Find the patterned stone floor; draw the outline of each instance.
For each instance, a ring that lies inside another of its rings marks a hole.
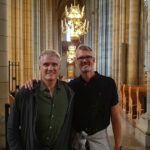
[[[123,150],[150,150],[150,148],[146,148],[143,146],[136,140],[134,134],[135,136],[135,128],[131,125],[132,124],[128,122],[126,118],[125,120],[125,116],[122,116],[122,123],[123,127],[122,125],[123,131],[123,141],[122,139]],[[108,129],[108,132],[110,140],[111,146],[112,146],[112,150],[113,150],[113,144],[114,146],[113,142],[114,144],[113,140],[114,142],[113,138],[113,134],[111,126],[111,124]]]

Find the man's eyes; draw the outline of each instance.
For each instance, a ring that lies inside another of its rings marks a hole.
[[[88,60],[92,58],[92,56],[80,56],[82,57],[78,57],[77,60],[82,60],[87,59]]]
[[[56,63],[48,64],[50,63],[44,63],[43,66],[47,67],[51,65],[51,66],[56,67],[59,65]]]
[[[50,65],[54,66],[52,67],[57,67],[59,65],[55,63],[54,63]]]

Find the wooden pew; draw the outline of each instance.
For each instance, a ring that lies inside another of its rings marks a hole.
[[[129,111],[129,92],[128,87],[129,89],[128,85],[124,84],[123,85],[123,90],[122,103],[123,110],[126,112],[127,115]]]
[[[129,117],[132,119],[136,119],[137,115],[137,92],[138,86],[129,86]]]
[[[139,118],[141,114],[145,113],[146,111],[146,102],[147,90],[147,86],[145,85],[141,86],[138,86],[137,93],[137,117]]]
[[[126,84],[124,84],[120,86],[120,91],[122,102],[122,108],[131,119],[135,119],[140,117],[141,114],[146,112],[146,98],[147,90],[147,86],[145,85],[130,86]]]

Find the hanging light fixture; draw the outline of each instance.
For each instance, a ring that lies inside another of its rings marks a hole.
[[[77,6],[75,0],[74,1],[74,5],[71,4],[71,7],[68,9],[66,5],[65,10],[65,15],[64,20],[61,21],[61,28],[63,33],[70,33],[71,39],[79,39],[80,37],[81,36],[87,34],[89,26],[89,20],[88,22],[85,18],[84,20],[85,11],[85,7],[84,5],[80,11],[79,3]]]
[[[69,47],[68,45],[67,57],[67,61],[70,65],[71,64],[74,62],[75,54],[76,46],[74,45],[70,45]]]

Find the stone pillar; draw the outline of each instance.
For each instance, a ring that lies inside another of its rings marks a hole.
[[[117,84],[118,82],[119,66],[118,63],[119,65],[119,27],[120,23],[119,21],[120,11],[119,13],[120,8],[119,10],[120,5],[119,0],[115,0],[114,2],[113,0],[113,29],[112,33],[113,31],[112,38],[113,39],[112,43],[113,47],[112,45],[112,64],[113,64],[112,68],[113,66],[112,71],[112,76],[115,80]]]
[[[121,13],[120,18],[120,30],[119,34],[120,32],[119,39],[119,69],[118,86],[119,88],[122,83],[126,83],[126,64],[127,54],[126,56],[127,50],[127,44],[125,42],[125,31],[126,23],[125,25],[126,21],[125,23],[126,15],[126,0],[122,0],[120,6],[120,13],[121,11],[120,15]]]
[[[147,17],[147,14],[144,13],[149,11],[143,11],[147,9],[147,7],[144,7],[144,1],[146,0],[142,0],[140,3],[140,26],[139,33],[140,31],[139,35],[140,33],[139,39],[140,37],[139,42],[139,50],[138,52],[139,60],[138,64],[139,62],[139,85],[140,85],[144,84],[145,78],[145,72],[143,72],[147,70],[146,69],[144,61],[146,59],[144,55],[146,50],[146,49],[145,45],[149,45],[144,43],[146,42],[144,41],[147,41],[146,38],[147,33],[145,33],[145,29],[146,27],[146,31],[148,27],[144,26],[147,24],[147,20],[144,19]]]
[[[92,0],[88,0],[87,2],[86,0],[86,5],[85,10],[86,8],[86,14],[87,18],[89,21],[89,29],[87,34],[84,38],[84,43],[91,47],[92,43],[92,23],[91,10],[91,6],[93,2]]]
[[[137,139],[137,140],[147,147],[150,147],[150,1],[148,0],[147,0],[148,4],[148,49],[147,53],[148,57],[147,72],[147,110],[146,114],[142,115],[139,121],[138,119],[136,126],[135,135]]]
[[[138,64],[138,50],[139,44],[138,46],[139,42],[139,13],[140,1],[138,0],[130,0],[129,5],[130,3],[129,15],[130,13],[129,20],[129,42],[128,57],[127,55],[128,60],[127,65],[127,74],[128,72],[127,79],[127,84],[132,85],[138,84],[138,69],[139,71]]]
[[[40,40],[40,0],[33,0],[33,25],[34,23],[33,30],[33,53],[32,57],[33,62],[32,67],[33,65],[33,72],[32,70],[33,76],[33,78],[39,78],[40,80],[40,74],[39,69],[37,63],[38,65],[38,60],[40,53],[41,49],[40,45],[41,47]]]
[[[58,46],[58,42],[57,44],[58,37],[57,39],[56,33],[53,32],[56,32],[58,30],[58,26],[57,26],[57,30],[52,29],[54,28],[53,23],[53,16],[57,14],[53,12],[54,10],[54,6],[52,2],[52,0],[48,0],[47,4],[48,2],[47,16],[49,17],[47,19],[48,23],[47,21],[48,26],[47,24],[48,28],[47,26],[48,30],[47,28],[48,32],[47,30],[48,34],[48,41],[47,39],[48,44],[48,48],[51,49],[56,46],[53,46],[53,42],[54,44],[56,41],[57,46],[56,47],[57,50]],[[56,39],[54,43],[54,41],[53,37],[56,36]],[[59,26],[60,28],[61,26],[62,25]]]
[[[100,1],[96,0],[95,1],[89,0],[90,1],[86,1],[85,5],[86,13],[85,17],[89,22],[89,29],[87,35],[84,36],[84,43],[90,46],[95,52],[95,55],[98,59],[98,49],[99,51],[98,47],[99,41],[98,37],[99,31],[99,26],[98,26],[100,18],[101,18],[101,15],[99,13],[99,9],[98,9]],[[97,61],[95,64],[95,69],[99,71],[99,67]],[[98,60],[97,58],[96,61]]]
[[[33,25],[34,23],[33,30],[33,77],[38,78],[40,78],[39,69],[37,65],[38,59],[38,57],[41,51],[45,49],[54,49],[59,51],[60,50],[61,52],[61,42],[59,44],[58,41],[61,41],[61,31],[60,30],[61,24],[59,24],[59,20],[61,20],[61,15],[63,14],[58,15],[60,9],[57,8],[56,4],[57,3],[52,1],[54,0],[43,0],[45,1],[37,0],[32,0],[33,2]],[[60,17],[59,19],[57,18]],[[64,13],[64,10],[63,11]]]
[[[105,70],[106,68],[105,63],[106,57],[105,59],[106,54],[105,56],[106,52],[106,43],[105,45],[106,39],[106,32],[105,34],[106,28],[106,1],[100,0],[99,3],[99,37],[98,35],[99,39],[98,46],[99,46],[98,57],[98,70],[101,74],[105,75]]]
[[[112,33],[112,0],[105,0],[107,1],[100,0],[99,3],[99,22],[98,27],[99,25],[98,40],[98,71],[102,74],[107,76],[111,76],[111,70],[110,72],[111,64],[111,54],[112,49],[111,45]]]
[[[99,9],[98,11],[99,5],[99,1],[97,0],[95,2],[95,43],[94,47],[95,51],[95,55],[96,61],[95,66],[95,70],[98,70],[98,37],[99,25],[98,27],[99,21]]]
[[[115,36],[115,26],[116,22],[115,17],[115,8],[116,10],[115,6],[116,0],[113,1],[113,6],[112,11],[113,9],[112,14],[113,14],[112,17],[112,40]],[[113,39],[112,41],[112,64],[115,64],[115,54],[114,56],[115,52],[115,43]],[[115,78],[115,65],[112,65],[112,77]]]
[[[127,83],[126,82],[126,70],[127,72],[126,68],[127,56],[127,44],[125,43],[121,43],[119,55],[119,84]]]
[[[148,69],[147,73],[148,77],[147,82],[148,89],[147,94],[147,113],[150,117],[150,1],[148,0],[147,0],[148,6],[148,54],[147,52],[148,58]],[[150,123],[149,125],[149,130],[150,128]]]
[[[95,12],[96,12],[95,8],[95,4],[94,0],[91,4],[90,8],[91,16],[91,39],[92,37],[91,47],[94,51],[95,49],[95,29],[96,25],[95,22],[96,24],[95,19]]]
[[[113,0],[108,0],[106,6],[107,4],[108,13],[109,11],[107,18],[108,18],[107,22],[108,21],[107,25],[108,31],[107,35],[108,34],[107,42],[108,40],[107,45],[107,50],[108,48],[107,53],[107,59],[106,62],[107,60],[107,65],[106,74],[107,76],[111,76],[112,74],[112,69],[111,71],[112,67],[111,69],[112,63],[111,65],[112,59],[112,14],[113,8],[112,10],[113,4]]]
[[[16,68],[17,75],[14,77],[19,78],[16,80],[19,80],[17,84],[21,85],[26,81],[32,78],[32,53],[33,49],[32,45],[33,41],[33,31],[32,26],[33,28],[32,17],[32,9],[33,3],[32,5],[33,0],[10,0],[12,1],[7,1],[8,5],[8,11],[7,9],[8,15],[8,25],[7,30],[8,28],[8,48],[9,52],[8,53],[8,57],[11,62],[19,62],[19,67],[18,71]],[[10,80],[12,80],[12,76],[14,75],[10,75]]]
[[[8,98],[8,67],[7,50],[7,33],[6,29],[7,25],[7,17],[6,10],[7,4],[5,0],[0,0],[0,15],[1,13],[0,18],[0,119],[1,119],[3,115],[4,117],[4,104],[7,102]]]

